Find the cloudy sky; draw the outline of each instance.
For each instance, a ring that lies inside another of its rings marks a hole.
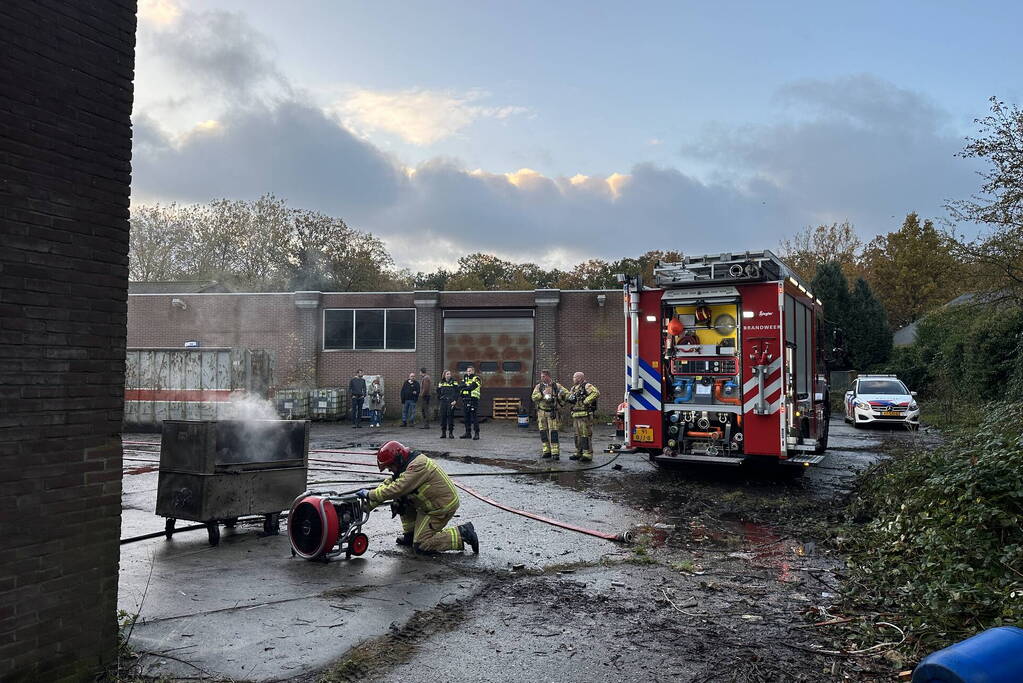
[[[959,2],[740,2],[672,1],[623,3],[600,0],[438,0],[434,2],[310,0],[140,0],[136,83],[133,202],[199,202],[219,197],[254,198],[270,191],[297,206],[329,212],[384,239],[400,265],[423,271],[450,264],[469,251],[487,251],[506,258],[566,267],[589,257],[618,258],[658,248],[690,252],[769,248],[805,225],[849,219],[864,238],[896,228],[907,211],[940,218],[944,199],[968,196],[978,187],[977,166],[954,156],[993,95],[1018,104],[1023,98],[1019,67],[1023,62],[1023,4],[993,1],[976,11]]]

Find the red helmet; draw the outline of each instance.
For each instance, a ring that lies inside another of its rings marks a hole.
[[[377,462],[379,470],[382,471],[398,463],[400,459],[406,458],[409,454],[409,449],[398,441],[391,440],[387,442],[379,448],[377,455]]]

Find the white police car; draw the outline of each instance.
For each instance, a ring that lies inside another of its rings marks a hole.
[[[919,407],[915,399],[916,393],[909,390],[904,383],[894,375],[861,375],[854,380],[852,387],[845,395],[845,421],[857,428],[870,424],[886,423],[891,424],[902,424],[912,429],[918,429],[920,412]]]

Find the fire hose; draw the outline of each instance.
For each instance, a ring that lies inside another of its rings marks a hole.
[[[496,508],[567,530],[611,541],[629,543],[633,540],[631,532],[612,534],[573,525],[523,510],[516,509],[489,498],[458,482],[453,482],[455,486],[472,496]],[[537,475],[570,473],[594,470],[608,466],[620,457],[619,453],[602,463],[580,468],[514,471],[449,473],[450,478],[465,477]],[[329,468],[310,468],[324,471],[349,472],[360,475],[375,476],[382,479],[384,476],[372,471],[357,471]],[[121,540],[121,545],[164,535],[163,531]],[[340,465],[364,466],[372,463],[345,461],[334,461],[323,459],[310,459],[314,461]],[[309,452],[334,452],[361,455],[371,455],[375,453],[334,449],[316,449]],[[364,483],[359,480],[324,480],[313,482],[318,485],[341,483]],[[195,525],[177,530],[179,532],[206,528],[205,525]],[[158,443],[140,442],[123,442],[130,445],[159,445]],[[361,489],[355,489],[339,495],[352,494]]]

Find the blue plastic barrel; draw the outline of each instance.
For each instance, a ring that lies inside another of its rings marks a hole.
[[[958,643],[928,655],[914,671],[911,683],[1023,683],[1023,628],[1004,626],[990,629]]]

